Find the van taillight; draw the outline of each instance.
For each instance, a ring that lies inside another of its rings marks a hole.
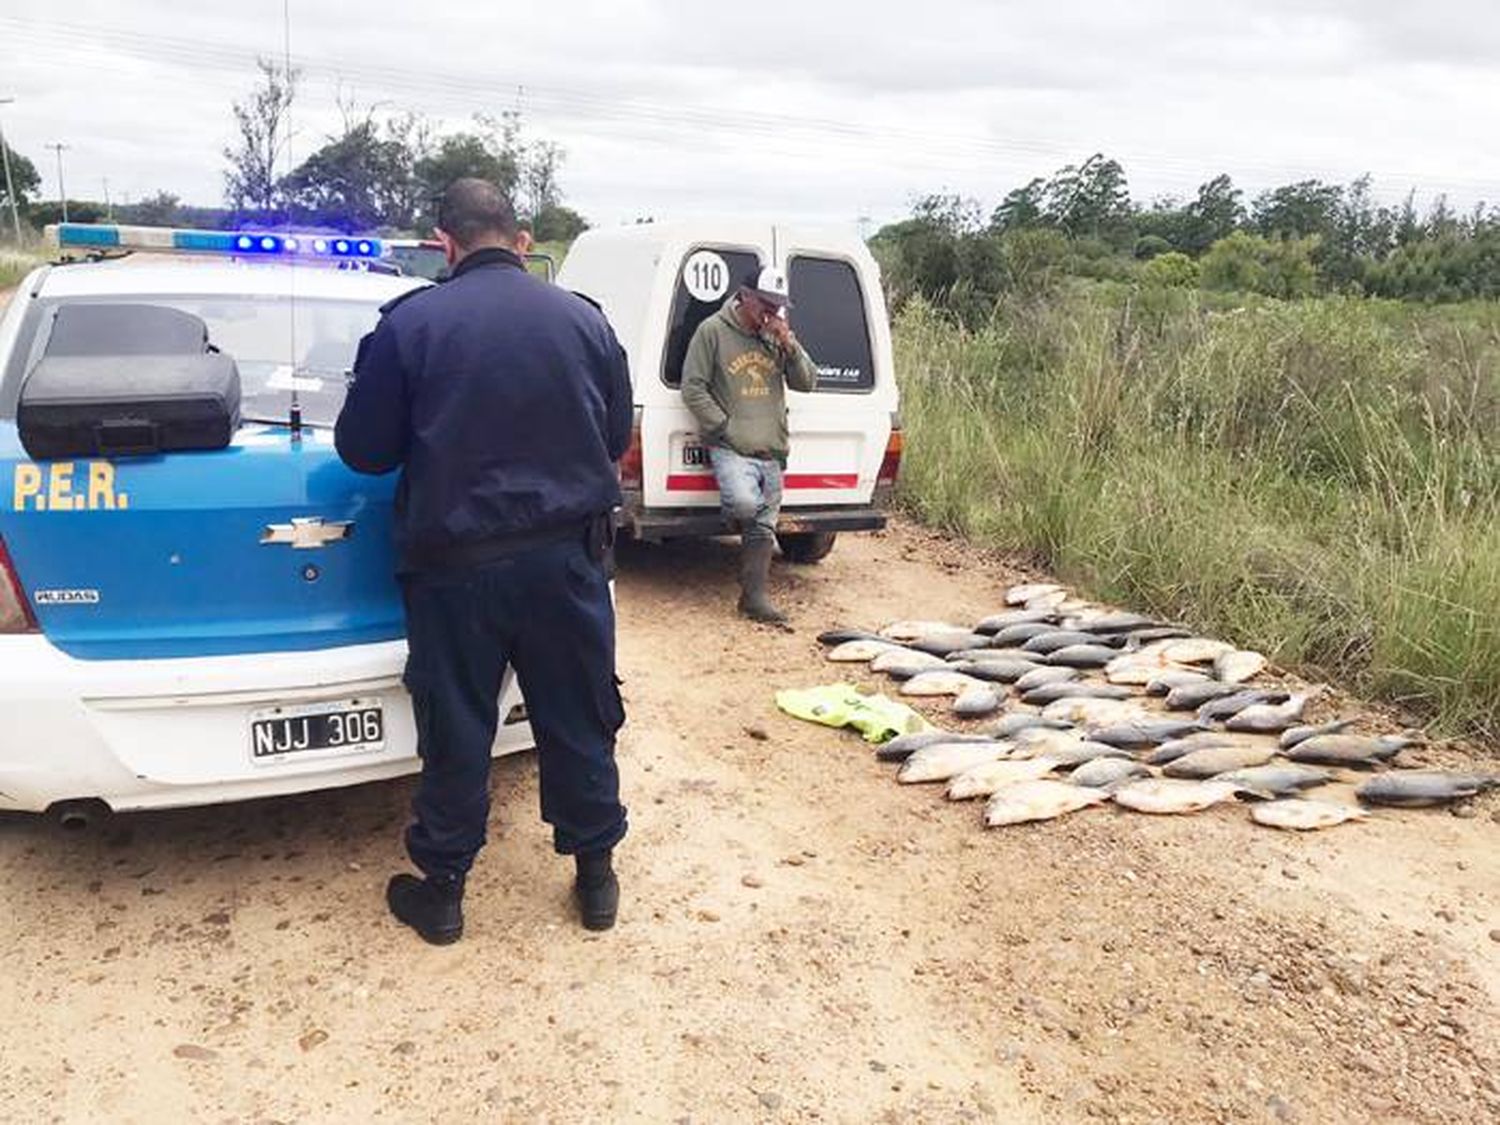
[[[0,538],[0,634],[10,634],[36,631],[37,625],[26,600],[17,574],[4,542]]]
[[[630,443],[619,463],[620,483],[623,490],[640,490],[643,486],[643,456],[641,442],[641,410],[638,406],[635,410]]]
[[[877,486],[891,486],[895,484],[898,476],[903,449],[903,437],[899,419],[893,415],[890,434],[877,478]]]

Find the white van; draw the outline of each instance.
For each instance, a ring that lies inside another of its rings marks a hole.
[[[788,392],[790,449],[777,537],[785,557],[812,563],[830,552],[838,531],[878,529],[886,524],[883,509],[898,472],[902,446],[889,326],[876,262],[855,232],[732,219],[640,224],[585,232],[571,245],[557,283],[600,302],[628,354],[634,385],[637,430],[621,467],[625,498],[621,527],[640,540],[724,534],[732,530],[720,516],[717,487],[707,454],[679,391],[683,360],[693,331],[745,280],[771,264],[786,271],[792,302],[790,324],[820,370],[816,391]]]

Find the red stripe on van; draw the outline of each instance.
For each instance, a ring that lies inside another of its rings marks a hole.
[[[803,474],[786,474],[783,478],[783,489],[851,489],[858,486],[858,474],[807,473]],[[668,474],[667,491],[704,492],[717,491],[717,480],[710,474]]]

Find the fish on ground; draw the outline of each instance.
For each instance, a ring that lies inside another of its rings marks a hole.
[[[1134,811],[1161,815],[1194,813],[1231,799],[1248,790],[1244,787],[1225,782],[1159,778],[1129,782],[1117,788],[1112,794],[1117,804]]]
[[[875,753],[877,760],[892,762],[903,761],[916,751],[932,745],[957,742],[986,743],[1000,740],[985,734],[953,732],[941,730],[929,730],[899,735],[877,746]]]
[[[1500,774],[1487,774],[1444,771],[1400,771],[1380,774],[1361,785],[1356,792],[1358,799],[1367,803],[1403,807],[1420,807],[1444,804],[1474,796],[1483,791],[1500,786]]]
[[[1029,689],[1022,694],[1022,701],[1030,705],[1044,706],[1064,698],[1089,698],[1122,701],[1132,698],[1133,693],[1123,686],[1073,681],[1060,681]]]
[[[1171,662],[1189,664],[1211,663],[1222,655],[1234,651],[1234,646],[1222,641],[1201,637],[1190,637],[1173,641],[1167,644],[1162,651],[1165,658]]]
[[[1111,788],[1136,778],[1151,776],[1151,771],[1144,764],[1127,757],[1109,757],[1099,756],[1078,766],[1067,776],[1068,783],[1094,788]]]
[[[920,669],[939,668],[947,666],[946,662],[940,657],[906,648],[902,646],[885,650],[877,654],[870,662],[871,670],[877,672],[887,672],[894,668],[916,668]]]
[[[905,642],[915,650],[942,657],[960,651],[985,647],[986,636],[966,631],[952,633],[934,633]]]
[[[1246,689],[1235,694],[1212,700],[1200,707],[1197,713],[1200,720],[1207,722],[1216,721],[1224,721],[1246,708],[1256,704],[1269,703],[1275,704],[1284,702],[1291,698],[1290,693],[1280,689]]]
[[[816,639],[821,646],[832,647],[852,640],[872,640],[879,641],[887,639],[874,632],[849,628],[836,628],[820,632]]]
[[[1118,656],[1117,650],[1112,647],[1095,643],[1070,645],[1056,650],[1047,655],[1047,662],[1052,665],[1080,668],[1091,668],[1102,667]]]
[[[1034,637],[1057,631],[1056,625],[1038,622],[1017,624],[1005,627],[991,635],[987,647],[998,648],[1020,646]]]
[[[1007,739],[1015,737],[1022,731],[1030,729],[1041,729],[1064,730],[1072,729],[1074,724],[1066,720],[1048,719],[1037,713],[1015,713],[1007,716],[989,728],[989,736],[998,739]]]
[[[1125,637],[1108,634],[1100,636],[1084,631],[1059,629],[1051,632],[1039,634],[1025,641],[1021,646],[1023,650],[1046,655],[1068,646],[1094,644],[1117,648],[1125,643]]]
[[[1145,715],[1139,704],[1132,700],[1108,699],[1074,696],[1056,700],[1044,706],[1041,713],[1044,718],[1061,720],[1076,724],[1084,723],[1097,724],[1120,721]]]
[[[1081,679],[1084,674],[1081,670],[1042,665],[1035,666],[1014,682],[1015,689],[1023,693],[1048,684],[1065,683]]]
[[[921,697],[947,695],[957,695],[971,687],[982,685],[983,681],[948,669],[933,669],[920,672],[902,684],[898,692],[903,695]]]
[[[1372,737],[1342,733],[1318,735],[1308,738],[1283,753],[1290,760],[1296,762],[1340,766],[1364,766],[1392,760],[1403,748],[1415,744],[1416,740],[1405,736],[1390,736]]]
[[[1065,628],[1078,628],[1097,634],[1130,633],[1128,632],[1160,627],[1165,623],[1151,617],[1132,612],[1118,611],[1101,611],[1093,614],[1086,611],[1067,619],[1062,623]]]
[[[1250,817],[1255,823],[1284,830],[1306,831],[1324,829],[1349,821],[1369,819],[1369,814],[1356,806],[1320,800],[1294,797],[1274,800],[1251,806]]]
[[[1237,686],[1213,680],[1205,680],[1186,684],[1173,688],[1165,695],[1164,706],[1169,710],[1196,710],[1207,702],[1237,693],[1242,690]]]
[[[1341,719],[1318,725],[1307,725],[1295,726],[1283,732],[1279,739],[1279,746],[1283,751],[1288,750],[1312,737],[1324,734],[1338,734],[1345,731],[1355,723],[1353,719]]]
[[[1022,604],[1028,609],[1046,609],[1058,612],[1060,616],[1066,608],[1076,602],[1064,590],[1035,595]]]
[[[1077,766],[1103,758],[1131,760],[1131,756],[1126,750],[1103,743],[1083,739],[1069,744],[1049,747],[1046,752],[1046,756],[1054,758],[1064,767]]]
[[[1048,622],[1056,619],[1056,614],[1050,610],[1037,610],[1014,609],[987,616],[980,620],[974,627],[975,633],[994,634],[1011,625]]]
[[[1017,782],[1042,778],[1059,767],[1054,759],[1044,757],[1012,760],[1003,759],[984,763],[952,778],[945,793],[950,800],[962,800],[991,795],[1003,786]]]
[[[1276,754],[1276,747],[1267,745],[1240,744],[1229,746],[1208,747],[1192,751],[1166,764],[1162,772],[1167,776],[1207,780],[1238,770],[1267,765]]]
[[[968,661],[950,662],[949,667],[963,674],[992,683],[1012,684],[1032,670],[1035,666],[1023,661],[974,660]]]
[[[983,763],[1009,757],[1013,749],[1011,744],[1003,742],[949,742],[930,745],[913,752],[903,763],[896,776],[898,782],[905,784],[946,781]]]
[[[984,818],[987,828],[1055,818],[1080,809],[1105,803],[1110,795],[1099,789],[1078,786],[1045,778],[1014,783],[997,790],[986,803]]]
[[[890,652],[909,653],[910,649],[891,641],[864,639],[855,639],[840,643],[827,651],[824,656],[828,661],[841,662],[869,662],[881,654]]]
[[[949,661],[968,661],[1023,662],[1033,668],[1044,667],[1044,658],[1034,653],[1029,653],[1017,647],[985,647],[958,650],[947,654],[944,658]]]
[[[1209,747],[1241,745],[1245,741],[1244,737],[1215,731],[1197,731],[1178,738],[1165,741],[1142,759],[1150,765],[1164,765],[1198,749]]]
[[[1151,643],[1191,638],[1192,634],[1189,630],[1176,626],[1160,625],[1129,630],[1127,635],[1130,643],[1140,645]]]
[[[1226,729],[1233,731],[1269,734],[1277,734],[1295,724],[1302,714],[1309,700],[1314,697],[1314,692],[1296,694],[1280,704],[1262,703],[1250,705],[1231,716],[1225,722]]]
[[[1214,659],[1213,664],[1216,678],[1226,683],[1235,684],[1249,680],[1266,668],[1267,660],[1263,654],[1250,650],[1234,650],[1223,654]]]
[[[971,632],[966,626],[948,622],[929,620],[901,620],[889,624],[878,630],[879,635],[887,639],[902,642],[907,642],[930,636],[950,634],[962,634]]]
[[[1015,748],[1014,757],[1028,757],[1049,756],[1064,748],[1073,746],[1083,741],[1084,736],[1081,730],[1071,727],[1061,730],[1050,727],[1031,727],[1017,732],[1011,739]]]
[[[1011,586],[1006,592],[1005,597],[1006,604],[1011,606],[1022,605],[1040,596],[1060,592],[1065,593],[1065,589],[1061,585],[1050,583],[1024,583]]]
[[[986,717],[1001,709],[1003,702],[1002,693],[993,684],[979,683],[960,692],[954,700],[951,709],[955,716],[965,719],[973,719]]]
[[[1292,763],[1273,763],[1263,765],[1236,769],[1218,775],[1212,779],[1240,785],[1277,796],[1291,795],[1306,789],[1324,785],[1334,780],[1334,775],[1326,771]]]
[[[1124,721],[1089,725],[1088,737],[1097,741],[1124,748],[1154,746],[1167,741],[1205,730],[1204,726],[1195,720],[1153,717],[1138,717]]]
[[[1173,689],[1193,684],[1201,684],[1211,682],[1211,677],[1202,672],[1180,668],[1162,668],[1144,682],[1146,694],[1152,696],[1168,696]]]

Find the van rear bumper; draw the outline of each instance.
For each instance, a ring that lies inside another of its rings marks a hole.
[[[633,509],[628,501],[620,513],[620,526],[636,539],[652,542],[673,538],[726,535],[735,534],[737,529],[724,519],[717,507]],[[887,513],[872,505],[841,505],[822,507],[800,507],[781,510],[777,525],[778,533],[833,532],[879,530],[887,525]]]

